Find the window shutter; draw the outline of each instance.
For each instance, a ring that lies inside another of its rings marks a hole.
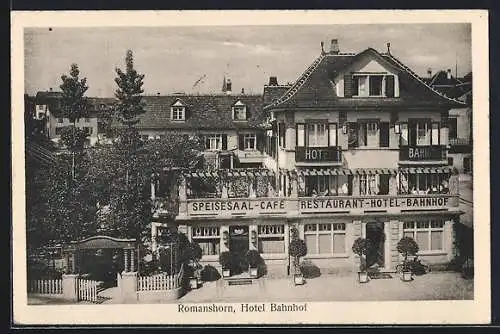
[[[381,122],[380,125],[380,147],[389,147],[389,122]]]
[[[222,150],[227,150],[227,134],[222,134]]]
[[[352,87],[353,83],[352,76],[350,75],[344,75],[344,97],[352,97],[353,93],[352,92]]]
[[[210,149],[210,144],[209,137],[207,136],[203,137],[205,138],[205,147],[206,149]]]
[[[305,124],[301,123],[297,123],[296,126],[296,146],[299,147],[304,147],[305,145]]]
[[[250,119],[250,112],[248,107],[245,107],[245,119],[248,120]]]
[[[265,137],[263,133],[257,133],[256,138],[256,146],[258,151],[262,152],[264,151]]]
[[[394,97],[395,95],[395,87],[394,76],[392,75],[388,75],[387,77],[386,75],[385,86],[386,97]]]
[[[243,134],[239,134],[238,137],[238,146],[240,150],[244,150],[245,146],[244,148],[244,136]]]
[[[348,148],[353,148],[358,147],[358,127],[356,122],[349,122],[348,124],[347,122],[348,138]]]

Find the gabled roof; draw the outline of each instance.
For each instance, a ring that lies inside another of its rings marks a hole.
[[[176,95],[152,96],[144,96],[143,98],[145,113],[139,116],[140,121],[137,125],[137,129],[155,129],[159,130],[180,129],[192,130],[213,129],[229,129],[260,128],[265,120],[265,116],[263,112],[263,99],[262,95],[254,95],[240,94],[229,95],[225,94],[187,95]],[[237,101],[241,101],[245,105],[249,117],[247,121],[233,121],[232,107]],[[171,106],[178,100],[186,106],[186,121],[171,120]]]
[[[41,91],[36,94],[35,98],[36,104],[47,104],[51,113],[54,117],[62,117],[63,113],[61,107],[62,92],[58,91]],[[87,107],[88,117],[96,117],[102,111],[113,107],[117,100],[113,98],[91,97],[87,97],[88,109]]]
[[[358,54],[333,54],[321,53],[288,90],[274,102],[266,106],[266,110],[277,108],[293,107],[297,108],[322,107],[346,107],[369,106],[377,107],[390,106],[408,106],[453,105],[462,104],[461,102],[447,97],[427,84],[416,74],[391,54],[382,54],[371,48],[369,48]],[[364,57],[371,57],[391,67],[398,73],[400,92],[400,97],[379,99],[367,98],[343,98],[336,95],[334,88],[333,78]]]
[[[453,76],[448,77],[447,71],[441,70],[434,75],[429,82],[429,85],[438,91],[450,98],[456,99],[462,101],[461,97],[465,94],[472,89],[472,73],[468,74],[462,78],[457,78]]]
[[[264,105],[266,105],[270,104],[275,101],[280,97],[288,90],[289,90],[292,85],[288,84],[289,85],[265,85],[264,88],[263,99]]]

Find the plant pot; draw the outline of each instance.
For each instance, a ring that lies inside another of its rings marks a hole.
[[[190,289],[198,289],[199,283],[199,282],[198,278],[193,277],[189,279],[189,283]]]
[[[230,269],[223,269],[222,272],[222,276],[225,277],[230,277]]]
[[[257,278],[258,276],[258,268],[250,267],[249,270],[249,276],[253,278]]]
[[[402,271],[400,277],[402,281],[408,282],[413,280],[412,273],[411,271]]]
[[[367,283],[369,280],[368,272],[364,271],[359,271],[358,273],[358,277],[359,283]]]
[[[303,285],[305,282],[304,278],[302,274],[295,274],[294,277],[294,284],[297,285]]]

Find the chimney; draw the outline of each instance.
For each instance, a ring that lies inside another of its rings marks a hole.
[[[451,80],[452,76],[451,69],[448,69],[447,72],[447,79],[450,80]]]
[[[226,81],[226,94],[229,94],[227,95],[231,94],[232,86],[231,78],[230,80],[229,77]]]
[[[338,40],[336,39],[332,39],[331,41],[330,54],[338,54],[339,52]]]
[[[269,84],[267,85],[272,86],[278,86],[278,84],[277,77],[275,76],[271,76],[269,79]]]
[[[160,96],[160,92],[157,92],[157,96]]]
[[[428,77],[431,78],[432,76],[432,68],[429,67],[427,70]]]
[[[387,54],[391,55],[390,54],[390,46],[391,46],[390,42],[388,42],[386,43],[387,49]]]
[[[325,53],[324,48],[324,43],[325,42],[321,41],[321,53],[324,54]]]
[[[51,88],[50,86],[49,91],[52,92],[52,87]]]

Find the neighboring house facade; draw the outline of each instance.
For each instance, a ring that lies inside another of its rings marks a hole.
[[[453,77],[450,68],[446,71],[440,71],[435,74],[428,80],[430,86],[449,97],[462,101],[466,104],[458,108],[451,109],[449,113],[449,155],[448,153],[449,164],[455,167],[463,175],[472,175],[472,145],[473,147],[472,137],[472,72],[460,78]]]
[[[137,126],[141,136],[145,140],[159,139],[169,132],[175,132],[181,134],[197,135],[203,138],[205,145],[204,156],[210,167],[214,169],[257,168],[262,168],[265,163],[265,156],[264,152],[265,142],[266,117],[263,112],[262,95],[234,94],[227,89],[221,94],[199,95],[175,94],[163,96],[144,96],[143,101],[145,105],[146,112],[140,116],[140,120]]]
[[[68,126],[73,125],[68,118],[64,116],[61,105],[62,92],[52,91],[47,92],[37,92],[35,99],[35,117],[40,120],[43,120],[45,124],[44,126],[47,137],[56,143],[60,143],[60,138],[63,128]],[[111,98],[104,98],[88,97],[88,105],[87,114],[76,122],[76,127],[84,130],[88,135],[86,142],[86,146],[93,146],[102,139],[103,132],[100,117],[102,112],[110,111],[113,107],[115,99]]]
[[[173,226],[203,247],[203,263],[218,266],[218,254],[228,250],[241,260],[249,249],[257,249],[265,260],[267,273],[287,274],[290,264],[288,247],[292,228],[296,228],[307,244],[308,254],[304,257],[325,272],[356,271],[360,260],[351,250],[354,240],[359,237],[371,239],[373,246],[366,257],[370,266],[391,272],[401,260],[395,246],[402,236],[412,236],[420,246],[420,257],[432,264],[446,263],[454,257],[453,224],[458,223],[461,212],[458,208],[458,175],[448,165],[449,110],[462,107],[466,104],[445,96],[428,85],[390,53],[380,53],[371,48],[357,54],[340,53],[335,39],[329,52],[322,51],[319,56],[292,85],[280,86],[273,76],[264,88],[264,110],[272,127],[265,130],[264,168],[259,170],[226,170],[180,172],[179,211]],[[176,124],[186,131],[203,130],[211,116],[219,124],[234,131],[227,140],[228,150],[238,146],[236,140],[242,128],[239,122],[231,118],[231,110],[240,101],[247,106],[252,105],[242,96],[224,96],[223,100],[228,99],[225,117],[210,111],[216,108],[202,108],[205,118],[186,127],[187,121],[171,120],[179,111],[171,108],[192,106],[194,97],[160,97],[154,123]],[[192,193],[193,183],[217,181],[215,194]],[[239,183],[240,191],[234,191],[235,185]]]

